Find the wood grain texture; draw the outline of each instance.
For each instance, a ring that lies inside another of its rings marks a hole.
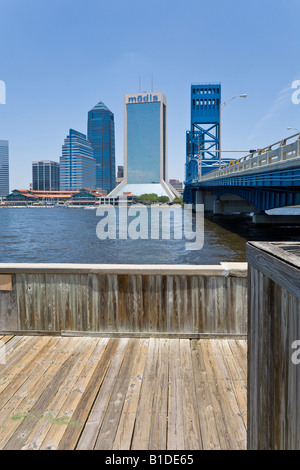
[[[249,274],[248,299],[248,405],[248,449],[272,449],[285,450],[300,449],[299,435],[300,429],[299,397],[300,391],[300,366],[292,362],[293,342],[300,339],[300,323],[299,319],[300,309],[300,269],[290,264],[291,258],[280,252],[279,247],[272,254],[271,245],[267,243],[267,250],[263,251],[265,244],[261,243],[248,248]]]
[[[150,336],[161,333],[170,334],[226,334],[247,335],[247,278],[238,276],[234,270],[234,276],[224,275],[192,274],[187,275],[177,274],[174,267],[174,275],[155,274],[55,273],[15,273],[15,286],[11,293],[0,292],[0,331],[5,332],[11,331],[46,332],[53,335],[63,331],[109,334],[107,333],[146,333]]]
[[[244,363],[247,346],[246,341],[231,339],[202,340],[176,339],[99,338],[51,337],[10,337],[6,337],[7,364],[0,365],[0,449],[25,450],[91,450],[95,449],[112,450],[154,450],[245,449],[246,430],[245,389],[246,385]]]

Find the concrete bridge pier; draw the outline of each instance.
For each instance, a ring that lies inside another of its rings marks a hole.
[[[213,209],[213,213],[216,215],[222,215],[236,213],[246,213],[257,212],[257,208],[250,203],[246,200],[236,195],[232,194],[226,194],[219,197],[214,200]]]
[[[252,218],[252,223],[256,224],[257,225],[299,225],[300,227],[300,215],[280,215],[270,214],[270,215],[264,212],[261,213],[255,214],[254,214]]]
[[[195,204],[204,204],[204,211],[207,212],[213,212],[214,202],[216,198],[216,195],[211,191],[204,191],[198,190],[200,191],[195,191]]]

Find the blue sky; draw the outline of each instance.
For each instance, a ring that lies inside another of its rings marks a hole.
[[[142,91],[150,91],[153,76],[155,91],[162,91],[168,99],[168,177],[184,180],[185,150],[185,134],[190,125],[190,87],[192,83],[222,82],[222,102],[239,93],[248,93],[248,99],[236,99],[224,107],[222,114],[222,146],[223,150],[261,148],[292,134],[286,127],[300,128],[300,106],[292,103],[292,81],[300,80],[299,41],[300,0],[253,0],[246,2],[235,0],[196,1],[156,0],[146,2],[142,0],[116,0],[112,2],[96,0],[0,0],[0,79],[6,82],[6,105],[0,105],[0,139],[8,139],[10,143],[10,189],[28,188],[31,181],[31,161],[42,159],[59,160],[62,144],[70,127],[86,134],[87,113],[97,102],[103,101],[115,114],[116,152],[116,164],[123,164],[124,94],[138,92],[140,76]]]

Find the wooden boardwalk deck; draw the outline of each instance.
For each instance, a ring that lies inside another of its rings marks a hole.
[[[0,449],[116,449],[185,450],[208,449],[246,449],[246,348],[246,341],[230,339],[158,339],[32,336],[0,336],[0,353],[5,351],[0,364]]]

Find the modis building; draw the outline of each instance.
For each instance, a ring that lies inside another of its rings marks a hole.
[[[159,196],[163,195],[168,196],[172,201],[177,195],[167,182],[167,100],[163,93],[159,92],[153,92],[149,93],[127,94],[124,99],[124,180],[111,192],[109,196],[117,196],[127,191],[137,196],[146,193],[155,193]]]

